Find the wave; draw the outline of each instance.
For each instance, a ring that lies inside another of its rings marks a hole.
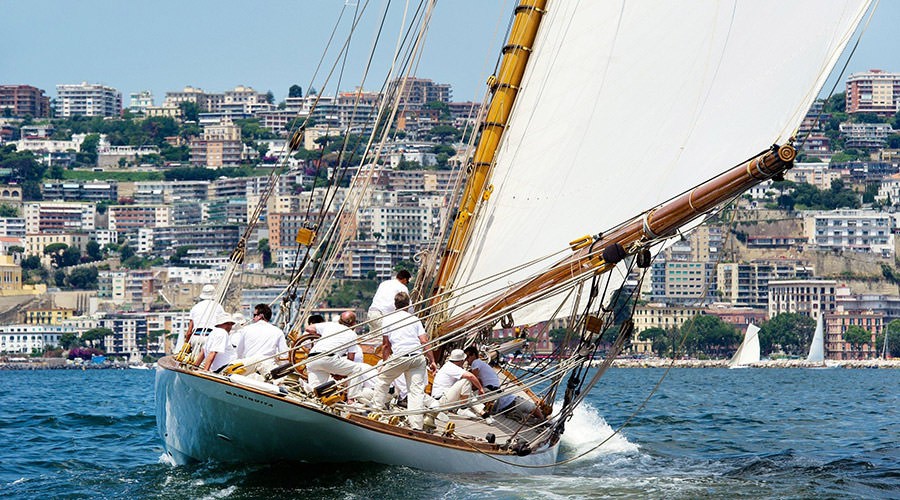
[[[588,403],[583,403],[576,408],[571,418],[566,424],[561,443],[564,451],[563,458],[578,456],[588,451],[584,458],[580,456],[578,460],[587,459],[604,454],[610,454],[633,453],[639,451],[639,446],[630,442],[622,433],[616,433],[600,414],[599,410]],[[560,405],[554,406],[554,412],[559,411]]]

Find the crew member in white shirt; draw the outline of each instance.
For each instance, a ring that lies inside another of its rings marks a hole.
[[[367,313],[370,331],[375,332],[382,329],[383,325],[381,318],[385,315],[390,313],[396,310],[394,299],[398,293],[405,293],[408,297],[409,291],[407,287],[411,276],[409,272],[405,270],[401,270],[397,274],[395,278],[382,282],[377,289]]]
[[[235,358],[235,351],[229,339],[229,334],[236,321],[228,313],[222,313],[214,320],[216,324],[208,335],[203,347],[204,355],[201,366],[205,370],[217,372],[232,362]]]
[[[272,316],[271,308],[266,304],[262,303],[254,306],[253,322],[241,328],[232,340],[238,358],[243,359],[246,365],[257,364],[257,372],[261,367],[270,369],[280,360],[287,360],[288,348],[284,334],[281,329],[270,323]]]
[[[328,381],[332,374],[347,377],[348,395],[349,400],[356,400],[362,388],[361,381],[357,378],[365,369],[364,365],[348,359],[347,355],[349,351],[357,342],[357,334],[351,329],[356,323],[356,314],[352,311],[343,311],[338,323],[320,321],[316,318],[309,318],[309,326],[305,329],[308,333],[320,335],[312,347],[308,357],[313,360],[306,364],[308,382],[313,389]]]
[[[387,318],[382,338],[382,355],[383,363],[376,381],[375,404],[380,407],[385,407],[389,399],[389,385],[402,374],[408,388],[407,409],[412,413],[407,417],[412,429],[423,430],[424,415],[418,412],[424,408],[425,385],[427,381],[426,360],[429,369],[436,370],[436,365],[432,353],[423,347],[430,340],[420,320],[405,310],[410,304],[409,294],[401,292],[395,295],[394,305],[396,310]]]
[[[215,321],[218,316],[225,313],[223,307],[214,298],[215,286],[206,283],[202,288],[198,297],[199,302],[192,307],[189,313],[189,320],[187,329],[183,336],[180,335],[176,343],[176,352],[181,351],[185,343],[191,344],[191,354],[187,361],[191,364],[197,365],[203,355],[203,345],[206,340],[207,336],[215,325]]]
[[[432,396],[441,406],[458,402],[466,404],[472,396],[474,388],[480,394],[484,394],[484,389],[477,376],[462,368],[467,356],[462,349],[454,349],[447,360],[435,376],[432,385]],[[485,410],[484,405],[480,403],[468,405],[474,410],[478,416],[484,416]]]

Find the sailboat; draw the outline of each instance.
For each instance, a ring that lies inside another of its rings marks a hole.
[[[755,324],[749,323],[741,344],[727,366],[731,369],[738,368],[748,368],[751,364],[760,362],[760,346],[758,334],[760,329]]]
[[[440,408],[445,419],[422,431],[411,428],[404,407],[377,408],[345,402],[339,394],[311,393],[295,381],[310,358],[294,334],[328,287],[341,252],[353,233],[341,222],[361,206],[380,155],[389,127],[374,126],[347,197],[329,227],[312,220],[297,236],[303,252],[291,283],[307,282],[302,292],[286,293],[281,318],[292,339],[291,366],[254,377],[229,368],[218,374],[197,370],[167,356],[159,362],[156,374],[157,425],[167,453],[177,464],[206,459],[236,462],[302,461],[307,462],[368,461],[450,473],[481,472],[537,473],[553,471],[566,423],[632,336],[634,322],[617,316],[627,276],[643,278],[656,253],[670,240],[698,225],[753,185],[783,175],[797,156],[794,141],[801,122],[870,6],[868,1],[842,0],[783,2],[772,0],[681,3],[644,0],[621,2],[576,2],[521,0],[514,10],[505,46],[491,77],[478,131],[441,235],[422,260],[412,292],[417,315],[424,321],[439,362],[451,349],[476,344],[487,357],[500,360],[501,389],[483,398],[483,403],[513,394],[545,409],[545,420],[525,423],[498,414],[492,421],[462,417],[453,405]],[[522,374],[502,365],[503,354],[527,341],[522,337],[502,344],[492,338],[493,328],[563,320],[571,337],[540,365]],[[403,36],[385,80],[386,93],[376,124],[390,123],[397,111],[399,93],[423,43],[434,2],[423,2],[402,29],[416,36]],[[247,247],[249,227],[216,294],[222,299]],[[591,370],[591,361],[604,350],[606,362]],[[383,332],[373,329],[360,338],[377,341]],[[298,147],[302,124],[289,142],[292,151]]]
[[[825,346],[824,323],[824,312],[820,312],[818,316],[815,330],[806,361],[812,364],[811,368],[834,368],[840,366],[836,364],[829,364],[825,358]]]

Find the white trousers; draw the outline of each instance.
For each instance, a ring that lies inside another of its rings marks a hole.
[[[348,399],[357,399],[362,388],[361,381],[357,378],[365,370],[368,365],[354,362],[343,356],[331,355],[333,356],[323,356],[319,359],[309,362],[306,366],[308,381],[311,387],[314,388],[328,381],[331,374],[334,374],[348,377],[346,382],[349,386],[348,393]]]
[[[445,405],[460,402],[465,404],[475,395],[473,389],[471,382],[462,378],[443,393],[443,394],[437,401],[439,405]],[[480,415],[484,413],[485,409],[484,405],[480,403],[476,403],[467,405]]]
[[[392,356],[384,364],[376,381],[375,398],[375,405],[384,409],[389,399],[388,389],[391,383],[400,375],[404,376],[408,388],[407,409],[412,412],[423,410],[425,390],[427,377],[425,356],[418,354],[410,356]],[[408,415],[408,421],[413,429],[423,430],[423,414],[417,413]]]

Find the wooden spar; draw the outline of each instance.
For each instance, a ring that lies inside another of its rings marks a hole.
[[[471,327],[514,308],[538,299],[542,293],[550,290],[559,285],[571,282],[589,273],[603,273],[613,268],[617,262],[606,262],[601,255],[603,249],[619,245],[629,254],[634,254],[655,240],[670,236],[681,227],[724,202],[763,181],[781,174],[793,166],[796,151],[791,145],[783,145],[762,154],[696,187],[692,190],[619,226],[599,239],[587,237],[574,246],[575,252],[537,277],[514,286],[503,293],[449,318],[438,327],[438,336],[453,332],[465,327]]]
[[[516,97],[544,10],[546,0],[521,0],[515,10],[515,16],[508,41],[503,50],[503,55],[498,74],[489,79],[488,84],[493,92],[469,174],[447,245],[442,255],[432,296],[438,296],[446,290],[459,265],[459,260],[469,240],[474,214],[479,203],[489,197],[492,188],[488,184],[489,173]]]

